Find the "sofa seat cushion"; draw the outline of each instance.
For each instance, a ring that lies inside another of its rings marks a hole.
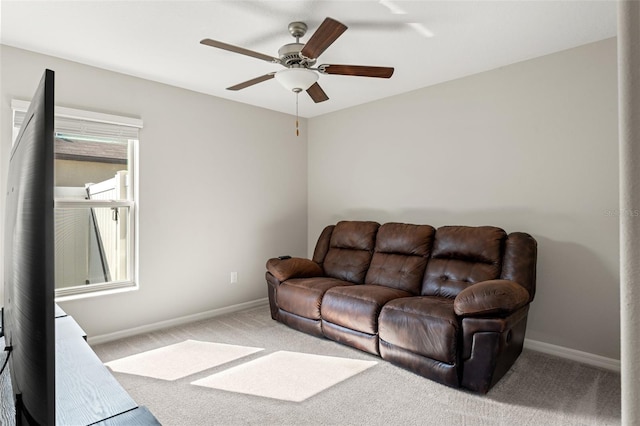
[[[457,360],[458,336],[460,326],[453,307],[454,299],[435,297],[412,297],[393,300],[386,304],[381,312],[379,320],[379,338],[383,341],[392,345],[429,358],[449,364],[456,364]]]
[[[374,335],[378,333],[378,317],[382,308],[388,301],[399,298],[410,297],[411,293],[402,290],[376,285],[357,285],[348,287],[344,286],[332,288],[326,292],[322,301],[321,314],[323,320],[349,329]]]
[[[307,278],[291,279],[281,283],[277,290],[277,303],[279,308],[302,317],[316,320],[320,320],[320,306],[325,292],[333,287],[352,286],[352,283],[333,278],[319,277]]]

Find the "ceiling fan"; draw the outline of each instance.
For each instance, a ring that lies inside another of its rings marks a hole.
[[[212,39],[203,39],[200,43],[209,46],[241,54],[284,66],[286,69],[266,74],[227,88],[227,90],[240,90],[274,78],[286,88],[296,93],[306,91],[314,102],[318,103],[330,99],[318,83],[319,74],[328,74],[384,78],[391,78],[395,68],[371,66],[323,64],[314,68],[317,59],[348,27],[328,16],[306,43],[300,43],[299,39],[306,34],[308,27],[304,22],[293,22],[289,24],[288,29],[291,35],[296,39],[295,43],[285,44],[278,51],[279,57],[274,57]]]

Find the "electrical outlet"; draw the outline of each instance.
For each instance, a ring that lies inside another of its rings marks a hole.
[[[230,275],[230,283],[233,284],[238,282],[238,273],[236,272],[231,272]]]

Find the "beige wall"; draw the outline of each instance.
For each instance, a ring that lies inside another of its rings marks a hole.
[[[264,260],[276,254],[309,254],[323,226],[341,219],[365,219],[433,224],[499,225],[509,231],[529,231],[539,241],[538,290],[530,316],[528,338],[613,358],[619,358],[618,156],[615,40],[607,40],[311,119],[299,138],[292,135],[289,116],[12,48],[2,46],[0,180],[4,179],[11,133],[9,104],[12,97],[28,100],[45,66],[56,70],[58,104],[143,118],[140,151],[140,291],[63,304],[91,335],[102,335],[265,297]],[[240,284],[229,285],[229,271],[239,271]]]
[[[306,121],[302,120],[301,137],[294,136],[291,116],[21,50],[2,45],[0,53],[1,66],[0,105],[1,126],[0,143],[0,186],[4,185],[11,139],[11,98],[29,100],[46,66],[56,71],[56,104],[68,107],[142,118],[144,126],[140,134],[139,160],[139,241],[140,291],[63,303],[62,308],[77,319],[90,336],[101,335],[204,312],[266,297],[264,265],[267,258],[280,254],[305,255],[307,242],[307,147]],[[231,271],[238,271],[238,284],[229,284]]]
[[[322,228],[341,219],[360,219],[451,225],[497,225],[509,231],[527,231],[539,242],[537,294],[529,317],[528,338],[607,357],[619,359],[619,262],[616,40],[611,39],[311,119],[309,125],[309,254]]]

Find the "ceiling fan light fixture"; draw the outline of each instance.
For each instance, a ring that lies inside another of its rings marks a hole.
[[[298,93],[306,90],[315,83],[316,83],[319,77],[317,73],[311,70],[304,68],[290,68],[277,71],[274,77],[282,86],[288,90]]]

